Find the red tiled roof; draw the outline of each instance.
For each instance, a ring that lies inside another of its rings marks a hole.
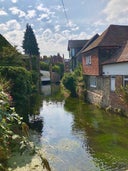
[[[128,62],[128,41],[112,56],[112,58],[102,63],[103,65],[115,63],[126,62]]]
[[[128,26],[116,25],[110,25],[95,41],[86,48],[84,49],[82,53],[86,52],[92,49],[97,47],[110,46],[119,46],[125,41],[128,39]]]

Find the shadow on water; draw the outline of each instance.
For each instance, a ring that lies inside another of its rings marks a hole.
[[[117,171],[123,171],[127,169],[128,169],[128,149],[128,136],[128,119],[119,116],[114,114],[107,113],[103,110],[100,110],[94,106],[87,104],[86,104],[81,101],[75,99],[69,98],[67,98],[64,106],[65,110],[71,112],[73,116],[72,131],[74,135],[79,136],[77,135],[82,134],[83,140],[83,147],[84,149],[89,151],[89,153],[93,156],[94,160],[98,165],[99,163],[100,168],[105,168],[102,170]]]

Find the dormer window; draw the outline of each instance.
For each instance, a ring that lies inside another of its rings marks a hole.
[[[91,56],[87,56],[86,59],[86,65],[91,65]]]

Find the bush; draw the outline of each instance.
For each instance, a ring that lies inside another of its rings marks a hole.
[[[76,94],[76,83],[77,81],[75,75],[72,73],[65,73],[63,77],[62,82],[66,89],[67,89],[72,93],[70,94],[73,98],[74,97],[78,96]]]
[[[6,78],[7,81],[10,81],[11,85],[11,91],[10,93],[12,97],[16,108],[16,112],[18,112],[22,117],[23,115],[24,120],[28,121],[28,116],[26,110],[28,103],[30,94],[32,93],[32,84],[33,86],[32,80],[32,76],[31,72],[27,71],[25,68],[21,67],[9,67],[5,66],[7,67],[0,67],[0,73],[2,77]]]
[[[43,70],[49,71],[49,64],[48,64],[44,62],[40,62],[40,69]]]

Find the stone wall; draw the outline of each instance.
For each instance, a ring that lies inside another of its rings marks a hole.
[[[90,102],[94,104],[102,107],[105,108],[109,106],[111,106],[112,109],[121,109],[123,111],[127,112],[128,110],[128,105],[123,102],[120,98],[119,95],[117,95],[116,91],[114,92],[111,91],[110,86],[111,88],[111,83],[110,78],[112,77],[108,76],[100,76],[98,77],[97,78],[97,87],[95,88],[91,88],[90,89],[89,84],[85,84],[87,85],[86,99]],[[120,87],[122,84],[123,80],[123,76],[116,76],[116,80],[115,83],[116,89]],[[89,80],[89,76],[87,76],[85,80],[87,81]]]
[[[109,94],[110,96],[110,78],[108,77],[104,77],[98,76],[97,79],[97,86],[94,88],[90,87],[89,84],[89,76],[86,76],[85,80],[86,82],[87,87],[86,88],[87,90],[86,99],[90,102],[97,105],[102,107],[106,107],[110,105]]]

